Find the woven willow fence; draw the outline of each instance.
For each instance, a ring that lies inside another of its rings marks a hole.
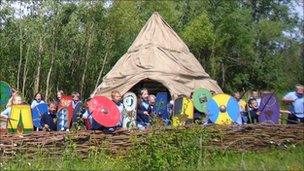
[[[91,150],[104,148],[111,151],[113,154],[130,149],[134,145],[134,141],[132,139],[136,138],[136,143],[147,144],[146,137],[147,134],[163,132],[170,134],[171,131],[181,131],[193,128],[189,127],[181,127],[179,128],[167,128],[151,129],[147,131],[129,130],[119,130],[113,133],[105,133],[101,131],[89,131],[85,130],[81,131],[61,132],[32,132],[31,134],[20,136],[15,134],[1,133],[0,138],[0,155],[2,159],[10,158],[19,154],[26,155],[29,157],[34,157],[38,152],[47,153],[53,155],[62,155],[65,148],[72,146],[77,153],[85,158]],[[212,136],[208,142],[209,143],[203,145],[201,148],[226,150],[230,149],[239,151],[258,150],[271,147],[280,148],[285,148],[288,146],[294,146],[304,143],[304,125],[268,125],[260,124],[258,125],[248,125],[223,127],[215,126],[201,127],[204,129]]]

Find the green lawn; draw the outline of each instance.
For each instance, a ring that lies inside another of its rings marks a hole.
[[[105,151],[93,152],[91,154],[87,159],[82,159],[69,150],[68,150],[61,156],[56,156],[49,157],[43,154],[37,155],[35,159],[30,159],[23,156],[19,156],[11,160],[5,162],[1,159],[1,166],[0,170],[35,170],[39,169],[56,170],[60,169],[61,170],[95,170],[99,169],[106,170],[166,170],[170,169],[179,170],[183,169],[184,170],[304,170],[304,145],[300,145],[296,147],[290,147],[287,149],[270,149],[259,152],[243,152],[243,153],[231,151],[207,150],[205,149],[193,151],[194,148],[177,150],[169,147],[166,149],[158,149],[143,148],[135,148],[122,155],[113,155]]]

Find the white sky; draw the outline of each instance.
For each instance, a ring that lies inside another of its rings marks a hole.
[[[296,9],[292,10],[294,12],[298,14],[301,19],[302,17],[302,21],[304,17],[304,0],[293,0],[292,3],[295,8]]]

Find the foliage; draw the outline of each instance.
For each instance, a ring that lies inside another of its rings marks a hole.
[[[14,1],[1,1],[0,16],[0,79],[5,81],[20,91],[24,90],[23,95],[29,101],[35,92],[49,93],[48,100],[52,99],[58,89],[62,89],[67,93],[74,91],[81,91],[84,98],[88,98],[90,94],[101,81],[96,81],[100,72],[103,77],[127,50],[145,23],[153,12],[157,11],[183,39],[189,48],[213,79],[217,80],[224,91],[232,92],[236,90],[253,88],[264,89],[275,89],[280,91],[292,88],[295,83],[303,83],[304,68],[303,47],[303,21],[294,12],[292,2],[284,0],[238,1],[205,0],[197,1],[188,0],[182,1],[117,1],[113,0],[95,1],[35,1],[31,0],[18,3],[13,6]]]
[[[201,15],[196,18],[192,21],[191,22],[188,27],[186,27],[184,32],[183,33],[183,37],[184,39],[191,48],[192,46],[192,51],[198,53],[204,50],[206,50],[211,49],[214,37],[213,28],[213,26],[208,17],[207,14],[203,13]]]

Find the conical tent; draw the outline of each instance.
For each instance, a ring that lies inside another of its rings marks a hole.
[[[116,90],[123,94],[132,88],[136,84],[142,80],[147,79],[153,80],[159,82],[169,90],[172,96],[182,94],[189,95],[196,87],[202,87],[214,91],[218,93],[222,91],[215,80],[211,79],[209,75],[205,71],[198,61],[190,51],[186,45],[162,17],[155,11],[142,29],[133,43],[126,53],[118,61],[107,75],[103,78],[103,82],[95,89],[91,96],[101,95],[110,97],[111,91]]]

